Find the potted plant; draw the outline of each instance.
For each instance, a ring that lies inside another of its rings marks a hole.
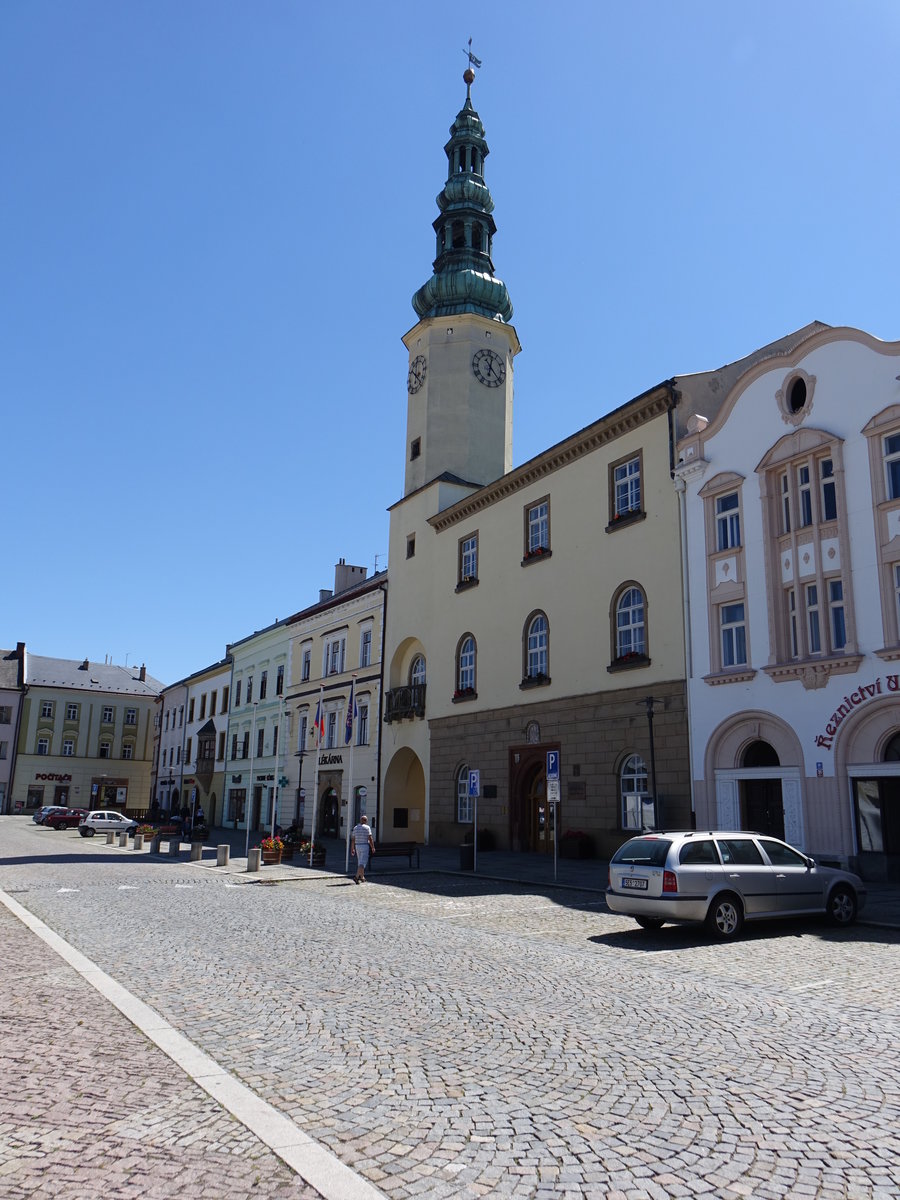
[[[312,866],[321,867],[325,865],[326,857],[326,847],[317,841],[312,848]],[[308,839],[301,842],[297,851],[299,861],[308,865],[310,861],[310,856],[311,844]]]
[[[559,848],[560,857],[570,859],[587,859],[594,857],[594,842],[588,834],[580,830],[566,830],[560,839]]]
[[[281,861],[284,844],[281,838],[277,836],[273,837],[269,836],[262,839],[260,845],[263,864],[274,865],[280,863]]]

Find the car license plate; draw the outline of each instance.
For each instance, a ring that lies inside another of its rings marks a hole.
[[[621,878],[621,886],[626,889],[635,890],[647,890],[648,886],[648,879],[640,877],[629,876]]]

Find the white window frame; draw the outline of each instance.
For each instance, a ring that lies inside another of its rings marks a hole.
[[[743,600],[719,606],[720,624],[720,647],[722,668],[727,670],[748,665],[747,647],[746,610]]]
[[[74,757],[75,753],[75,743],[73,739],[68,738],[63,740],[62,749],[62,755],[65,757]]]
[[[66,721],[77,721],[79,716],[79,707],[77,703],[69,702],[66,706]]]
[[[323,676],[328,676],[343,673],[345,669],[346,641],[346,634],[341,636],[328,638],[325,642],[323,660]]]
[[[734,490],[715,497],[716,549],[716,553],[739,548],[741,544],[740,519],[740,500],[738,491]]]
[[[643,590],[634,583],[622,590],[617,598],[615,608],[615,636],[616,658],[620,659],[631,653],[641,656],[646,654],[646,602]],[[635,594],[640,600],[639,604],[630,599]],[[636,621],[635,616],[639,609],[640,619]]]
[[[357,729],[357,734],[356,745],[368,745],[369,739],[369,706],[368,702],[358,702]]]
[[[458,582],[463,583],[475,582],[478,577],[478,533],[476,532],[460,540],[460,555],[459,578]]]
[[[614,516],[619,517],[641,511],[641,456],[635,456],[622,463],[617,464],[613,469],[614,509]]]
[[[409,678],[410,686],[423,686],[426,682],[426,663],[425,656],[417,653],[414,657],[410,666]]]
[[[45,736],[38,737],[37,746],[37,755],[43,757],[49,755],[50,749],[50,739]]]
[[[549,675],[549,626],[545,614],[541,612],[534,615],[529,623],[526,638],[526,677],[531,678]]]
[[[123,760],[129,760],[133,759],[133,747],[129,742],[122,745],[122,756]]]
[[[302,649],[301,656],[301,682],[309,681],[311,673],[311,647],[307,646]]]
[[[333,710],[326,713],[326,726],[325,749],[334,749],[337,745],[337,712]]]
[[[885,485],[885,495],[888,500],[894,500],[900,498],[900,432],[895,431],[884,436],[882,440],[882,445]]]
[[[361,628],[360,643],[359,667],[367,667],[371,665],[372,658],[373,628],[370,624]]]
[[[620,789],[620,814],[621,828],[638,832],[644,828],[643,819],[644,804],[650,798],[648,769],[642,757],[637,754],[631,754],[624,761],[619,773]],[[638,785],[642,780],[644,785],[639,789]]]
[[[457,673],[457,688],[460,692],[475,688],[476,646],[474,635],[466,634],[460,643],[458,654]]]
[[[52,720],[54,715],[54,702],[51,700],[43,700],[41,707],[41,718],[45,720]]]
[[[457,773],[456,780],[457,806],[457,824],[472,824],[474,819],[473,802],[468,792],[468,765],[463,765]]]
[[[528,507],[527,512],[528,538],[527,548],[530,555],[540,549],[549,550],[549,499],[546,498]]]

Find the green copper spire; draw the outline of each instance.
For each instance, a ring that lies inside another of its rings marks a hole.
[[[433,277],[414,294],[412,304],[419,318],[440,317],[461,313],[474,313],[507,322],[511,320],[513,309],[505,284],[495,276],[491,255],[492,238],[497,230],[492,215],[494,204],[483,177],[485,160],[489,152],[481,120],[471,103],[471,85],[475,77],[470,65],[464,73],[467,91],[465,104],[450,128],[450,139],[444,148],[449,161],[449,172],[446,184],[436,200],[441,214],[433,223],[437,239]]]

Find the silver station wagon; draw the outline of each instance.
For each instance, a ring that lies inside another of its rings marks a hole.
[[[610,911],[631,916],[645,929],[657,929],[667,922],[704,922],[714,935],[725,940],[739,935],[744,921],[824,913],[835,925],[851,924],[865,904],[866,890],[862,880],[850,872],[823,866],[781,840],[744,831],[649,832],[628,841],[616,851],[610,862],[606,901]]]

